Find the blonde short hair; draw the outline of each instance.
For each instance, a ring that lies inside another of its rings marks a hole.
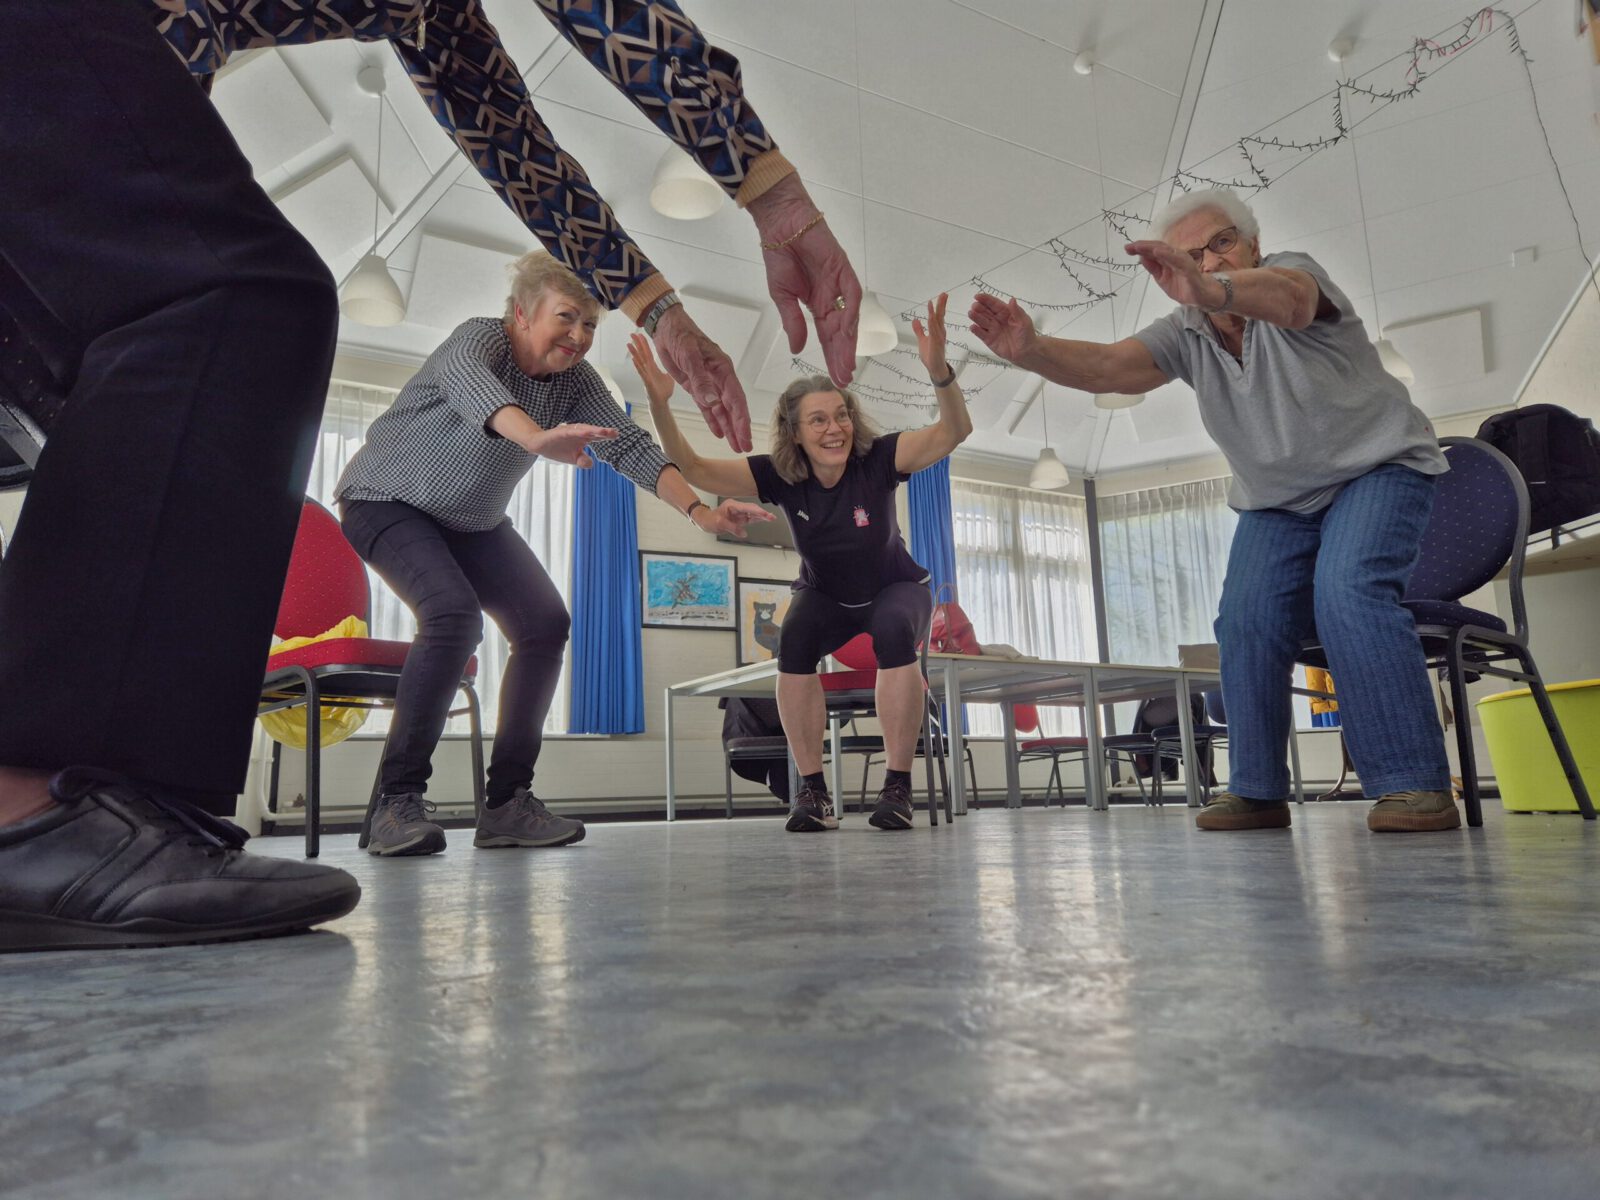
[[[820,392],[835,392],[842,398],[852,424],[853,438],[852,452],[856,457],[864,456],[879,435],[875,427],[862,413],[856,397],[849,390],[837,388],[827,376],[818,375],[798,378],[788,385],[776,402],[771,431],[771,460],[775,470],[787,483],[796,484],[811,475],[810,461],[800,446],[798,434],[798,412],[801,400],[807,395]]]
[[[518,306],[530,315],[546,292],[554,291],[584,305],[590,312],[598,312],[599,304],[570,269],[546,251],[528,252],[508,265],[511,286],[506,305],[505,320],[511,321]]]

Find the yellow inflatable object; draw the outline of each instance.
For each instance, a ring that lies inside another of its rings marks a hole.
[[[1331,675],[1326,670],[1308,665],[1305,669],[1306,686],[1309,690],[1331,692],[1335,691]],[[1320,698],[1310,698],[1310,711],[1314,714],[1321,713],[1336,712],[1338,708],[1337,700]]]
[[[327,703],[320,705],[320,746],[325,747],[339,743],[358,731],[365,722],[369,710]],[[269,737],[287,746],[304,750],[306,743],[305,714],[295,707],[260,715],[258,719]],[[311,637],[293,638],[273,645],[268,654],[273,655],[324,640],[348,638],[365,638],[368,634],[366,621],[352,615],[324,633]]]

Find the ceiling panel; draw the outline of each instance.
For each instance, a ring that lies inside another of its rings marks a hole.
[[[1115,4],[1087,0],[966,0],[964,6],[990,15],[1074,52],[1091,49],[1100,63],[1176,95],[1182,91],[1196,34],[1205,8],[1204,0],[1116,0]]]

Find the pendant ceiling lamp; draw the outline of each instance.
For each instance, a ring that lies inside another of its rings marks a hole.
[[[377,162],[374,183],[374,206],[372,249],[360,261],[340,291],[340,310],[343,315],[360,324],[377,327],[392,326],[402,322],[406,313],[405,299],[384,258],[377,253],[381,179],[385,76],[383,68],[376,63],[368,63],[357,72],[357,82],[362,91],[375,97],[378,102]]]

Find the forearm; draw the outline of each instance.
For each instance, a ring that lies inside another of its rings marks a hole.
[[[595,69],[603,73],[649,121],[695,158],[703,170],[743,207],[791,170],[744,94],[738,58],[710,44],[674,0],[615,0],[603,5],[583,0],[536,0],[542,12]],[[654,71],[641,63],[647,56],[656,59]]]
[[[531,453],[537,453],[533,448],[533,439],[545,430],[529,414],[514,405],[507,404],[494,412],[487,422],[488,428],[503,438],[516,444]]]
[[[963,392],[958,382],[953,379],[947,385],[934,388],[939,408],[938,426],[943,430],[952,448],[960,444],[971,434],[973,427]]]
[[[1122,390],[1111,377],[1106,346],[1102,344],[1040,335],[1035,337],[1029,348],[1014,360],[1016,365],[1061,385],[1098,394]]]
[[[660,276],[641,249],[630,238],[575,158],[563,151],[533,106],[528,90],[477,0],[457,0],[437,6],[420,47],[402,39],[390,43],[434,116],[495,191],[551,254],[571,268],[606,308],[619,308],[624,298]],[[568,220],[576,211],[585,214],[582,221]]]
[[[675,466],[670,465],[663,469],[656,481],[656,494],[661,500],[681,513],[686,513],[695,502],[706,503]]]
[[[650,412],[657,439],[666,455],[686,478],[693,478],[699,457],[690,445],[671,411],[669,401],[650,401]]]
[[[1289,329],[1304,329],[1315,319],[1320,293],[1314,280],[1304,272],[1269,268],[1253,268],[1226,272],[1232,285],[1232,300],[1226,309],[1227,313]],[[1202,307],[1209,312],[1219,311],[1228,298],[1226,287],[1208,274],[1204,279],[1206,293]]]

